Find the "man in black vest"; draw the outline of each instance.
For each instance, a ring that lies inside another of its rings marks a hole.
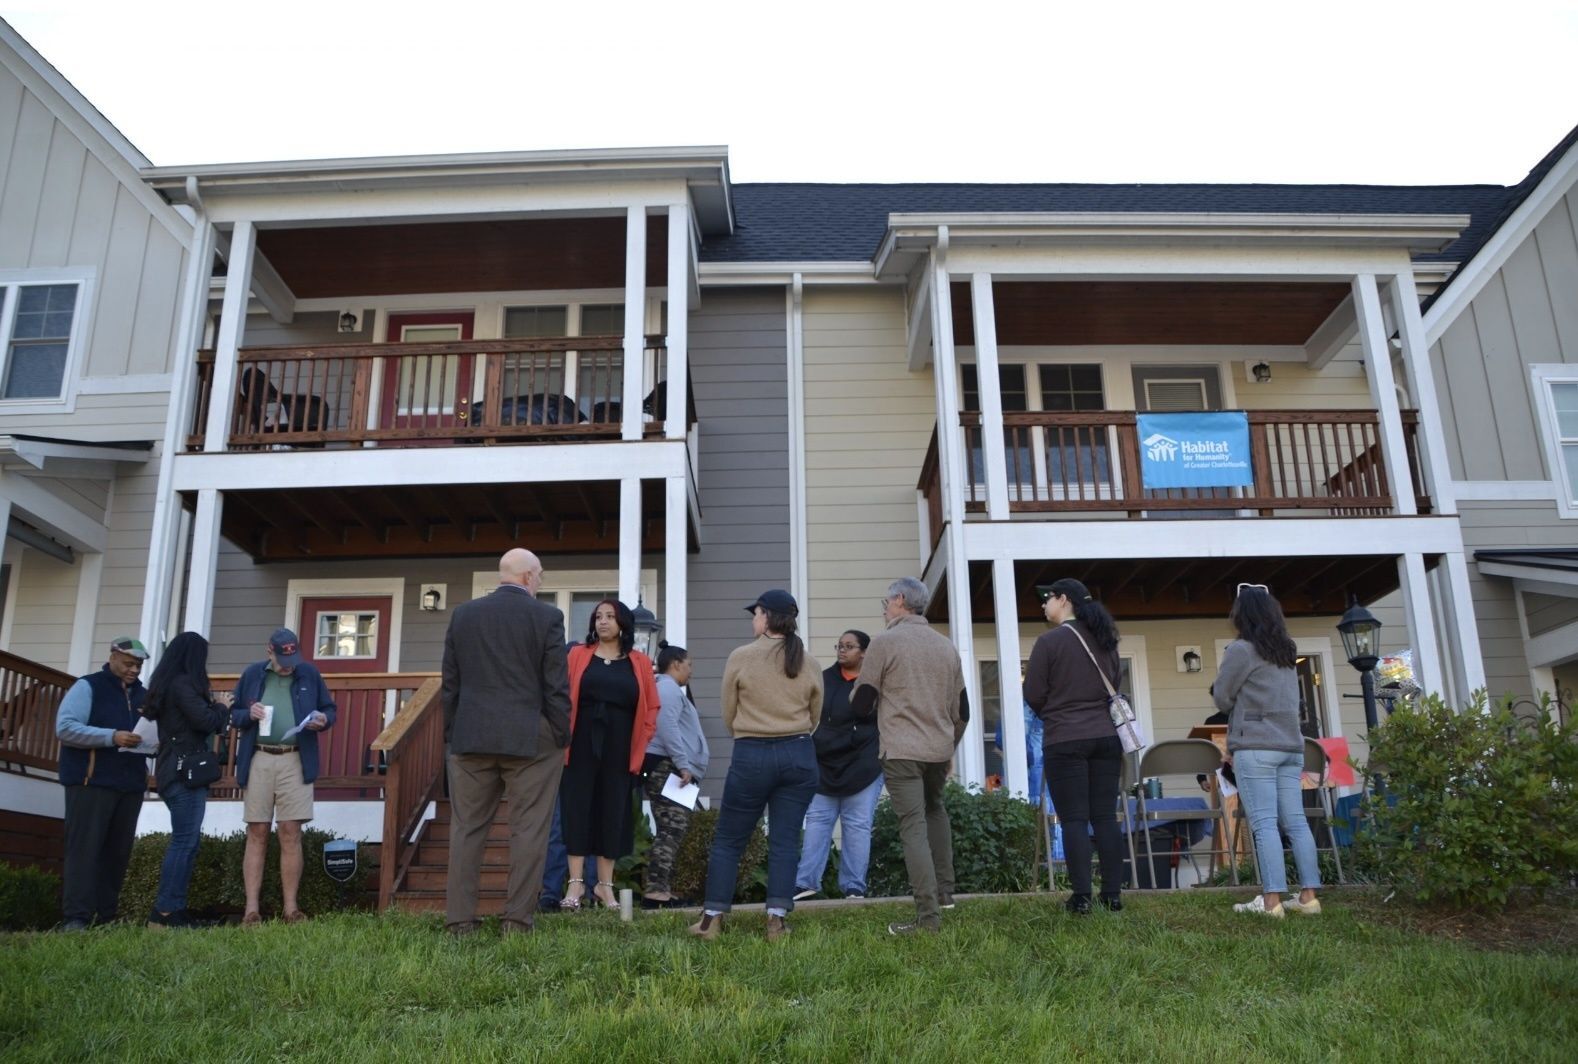
[[[57,711],[56,732],[62,746],[59,761],[59,780],[65,788],[65,851],[62,931],[81,931],[94,922],[113,921],[133,846],[136,826],[147,784],[146,758],[120,750],[138,746],[141,740],[134,730],[147,691],[138,678],[149,653],[140,641],[125,635],[111,642],[109,660],[99,671],[80,678],[65,695]]]

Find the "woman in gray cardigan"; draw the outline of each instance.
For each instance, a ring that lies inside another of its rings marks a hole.
[[[1286,911],[1317,916],[1321,907],[1315,891],[1320,885],[1317,853],[1303,808],[1301,780],[1304,758],[1304,739],[1299,727],[1299,693],[1295,668],[1296,646],[1288,632],[1281,606],[1263,585],[1241,584],[1229,615],[1239,637],[1225,648],[1212,692],[1217,708],[1229,715],[1228,758],[1236,773],[1239,795],[1252,830],[1264,893],[1248,902],[1235,905],[1235,911],[1282,918]],[[1296,899],[1281,900],[1288,887],[1280,835],[1290,838],[1302,889]]]
[[[675,860],[694,811],[661,795],[670,774],[677,775],[685,783],[699,782],[705,773],[710,753],[695,705],[685,690],[691,674],[691,663],[687,650],[662,642],[656,663],[660,709],[654,736],[647,748],[644,767],[646,792],[657,831],[648,855],[642,907],[646,909],[666,908],[677,903],[670,886]]]

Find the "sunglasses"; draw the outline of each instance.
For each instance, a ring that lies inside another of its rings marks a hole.
[[[1266,584],[1252,583],[1239,583],[1235,592],[1235,597],[1243,592],[1246,588],[1258,590],[1269,594],[1269,588]]]

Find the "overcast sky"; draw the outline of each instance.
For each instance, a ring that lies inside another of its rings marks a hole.
[[[1131,181],[1425,183],[1514,183],[1578,121],[1578,0],[1235,2],[888,2],[559,2],[292,0],[150,4],[127,0],[0,0],[0,13],[157,164],[586,147],[728,145],[736,181]]]

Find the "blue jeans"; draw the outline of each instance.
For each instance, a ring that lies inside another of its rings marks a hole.
[[[568,876],[568,852],[563,841],[557,795],[551,821],[544,874],[540,895],[540,903],[551,902],[556,905],[562,900]]]
[[[871,784],[854,795],[835,797],[818,793],[813,797],[805,819],[803,844],[795,883],[802,889],[819,889],[829,856],[834,822],[842,819],[842,832],[840,850],[839,888],[845,894],[865,894],[873,818],[883,787],[883,780],[880,774]]]
[[[820,772],[810,735],[776,739],[740,738],[735,743],[709,858],[705,895],[705,909],[717,912],[731,911],[740,860],[765,808],[769,818],[769,850],[766,906],[792,911],[802,823],[820,780]]]
[[[171,837],[163,859],[155,907],[161,913],[173,913],[186,908],[189,885],[200,840],[208,793],[208,787],[189,787],[179,782],[173,782],[160,793],[168,809],[171,821]]]
[[[1311,889],[1320,887],[1319,865],[1315,844],[1304,810],[1301,783],[1304,753],[1261,750],[1238,750],[1233,753],[1233,762],[1241,801],[1253,833],[1256,854],[1261,872],[1263,893],[1287,893],[1286,870],[1280,836],[1285,834],[1290,841],[1302,888]]]

